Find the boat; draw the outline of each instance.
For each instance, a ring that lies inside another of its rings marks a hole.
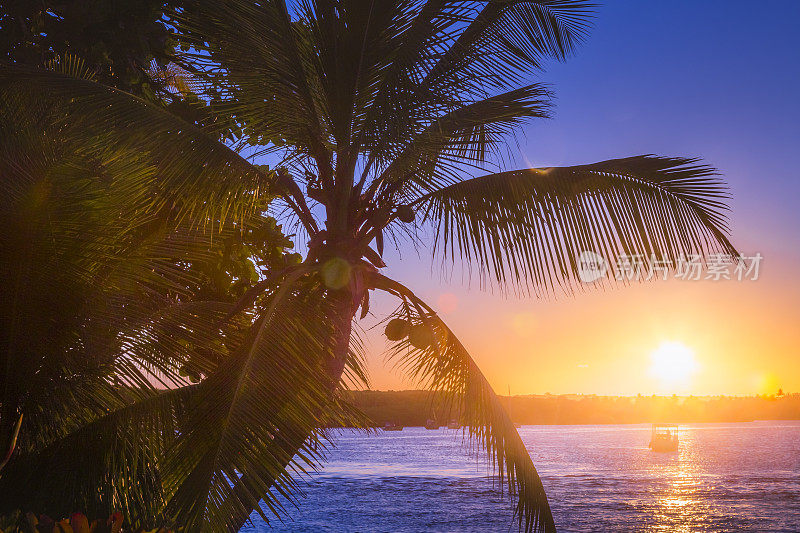
[[[396,424],[392,422],[386,422],[382,429],[385,431],[402,431],[404,426]]]
[[[653,424],[651,434],[651,439],[648,447],[653,451],[658,452],[670,452],[677,451],[679,447],[678,425],[672,424]]]
[[[461,428],[461,425],[455,419],[451,419],[447,426],[448,429],[456,430]]]
[[[438,422],[437,422],[433,419],[428,419],[424,427],[429,430],[436,430],[440,428],[440,426]]]

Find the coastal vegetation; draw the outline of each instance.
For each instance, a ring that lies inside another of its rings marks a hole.
[[[155,11],[154,31],[167,30],[171,45],[141,54],[134,79],[121,78],[110,53],[88,63],[77,53],[8,55],[0,68],[0,124],[2,321],[0,447],[6,456],[0,475],[0,513],[31,510],[61,517],[77,510],[96,517],[121,509],[134,526],[179,526],[188,531],[237,531],[255,511],[266,520],[287,511],[280,502],[297,494],[297,473],[322,465],[328,426],[369,426],[347,389],[369,385],[357,323],[369,314],[371,297],[377,290],[395,298],[398,308],[386,319],[391,359],[413,384],[437,391],[445,409],[456,411],[470,438],[485,450],[513,498],[520,527],[527,532],[556,530],[540,477],[504,406],[455,334],[412,289],[385,274],[387,247],[426,249],[434,259],[473,271],[483,287],[537,295],[575,287],[582,250],[676,260],[682,254],[734,253],[727,236],[725,187],[712,168],[692,158],[639,155],[569,167],[506,168],[503,163],[520,124],[551,116],[551,92],[538,78],[548,60],[566,60],[589,30],[590,5],[574,0],[301,2],[196,1]]]
[[[800,420],[800,394],[744,396],[671,396],[649,395],[626,396],[570,395],[533,395],[503,396],[500,401],[505,406],[513,422],[525,425],[614,424],[635,424],[660,422],[679,423],[701,423],[746,422],[760,420]],[[381,427],[388,421],[404,426],[423,426],[430,418],[445,426],[450,420],[459,420],[459,412],[440,410],[442,401],[429,391],[409,390],[405,391],[351,391],[352,403],[367,415],[373,425]]]

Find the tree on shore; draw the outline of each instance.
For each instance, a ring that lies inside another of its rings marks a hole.
[[[368,313],[371,292],[382,291],[397,297],[399,306],[387,328],[396,362],[413,378],[455,401],[471,436],[485,448],[514,498],[521,527],[528,532],[556,529],[543,487],[524,445],[487,380],[452,331],[411,289],[383,274],[385,245],[425,244],[420,231],[433,230],[433,256],[467,264],[487,284],[534,294],[574,286],[581,251],[594,250],[610,259],[621,253],[675,260],[681,255],[734,251],[726,236],[725,188],[713,169],[693,159],[642,155],[562,168],[491,169],[522,122],[549,117],[551,92],[531,79],[548,58],[566,59],[589,29],[589,6],[579,1],[320,1],[292,3],[228,0],[196,3],[175,15],[187,51],[177,59],[220,101],[219,109],[235,117],[256,154],[278,157],[285,168],[276,178],[285,215],[309,241],[304,262],[268,278],[240,304],[258,316],[246,349],[226,372],[203,381],[204,393],[216,412],[199,411],[189,422],[172,470],[192,473],[176,485],[168,508],[197,529],[237,531],[263,497],[269,510],[280,512],[278,495],[292,494],[293,484],[286,471],[314,463],[320,420],[347,409],[337,393],[360,345],[353,324]]]
[[[84,496],[112,465],[127,470],[104,486],[111,502],[125,500],[136,512],[158,514],[190,531],[237,531],[255,510],[265,519],[284,512],[281,499],[296,494],[296,474],[324,461],[325,426],[360,420],[342,392],[351,383],[365,381],[356,323],[368,314],[371,294],[378,290],[396,297],[399,305],[386,324],[394,360],[414,380],[441,393],[456,407],[469,435],[485,449],[516,502],[516,514],[524,531],[556,530],[543,485],[524,445],[498,397],[454,333],[409,287],[383,274],[385,246],[426,245],[425,231],[433,233],[432,256],[476,271],[483,285],[534,294],[575,287],[581,251],[594,250],[610,259],[622,253],[675,261],[681,255],[734,251],[726,236],[725,186],[711,168],[693,159],[642,155],[571,167],[508,169],[496,167],[521,123],[550,116],[550,90],[533,80],[549,58],[566,59],[589,29],[589,5],[574,0],[363,0],[303,2],[195,1],[168,14],[184,47],[175,51],[174,63],[190,74],[229,132],[231,120],[257,155],[271,155],[281,162],[267,183],[287,227],[308,240],[303,261],[272,269],[227,308],[221,323],[208,319],[188,329],[213,335],[231,319],[246,324],[218,364],[208,366],[200,383],[158,395],[115,417],[104,417],[86,433],[107,443],[81,456],[100,464],[73,489]],[[212,120],[201,129],[142,103],[126,107],[127,95],[50,74],[7,70],[1,86],[59,98],[101,144],[115,147],[114,134],[145,144],[157,169],[186,188],[177,189],[197,200],[188,203],[161,187],[164,205],[189,205],[178,217],[243,220],[247,204],[240,199],[259,188],[265,173],[209,141],[220,137]],[[137,475],[150,482],[151,493],[125,493]],[[156,509],[131,499],[156,495]],[[42,494],[71,496],[62,487],[50,486]],[[162,371],[177,373],[173,360]]]

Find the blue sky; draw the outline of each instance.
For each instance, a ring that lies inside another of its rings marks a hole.
[[[800,192],[797,174],[800,163],[800,86],[800,1],[747,2],[702,0],[691,2],[610,2],[599,9],[594,30],[578,54],[566,63],[553,65],[543,77],[556,90],[556,119],[527,127],[523,151],[536,164],[572,164],[648,152],[666,155],[698,156],[720,169],[732,187],[734,233],[740,247],[761,246],[780,252],[796,252],[800,241],[795,232],[800,220],[795,204]]]

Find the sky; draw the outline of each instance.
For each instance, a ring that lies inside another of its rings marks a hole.
[[[571,165],[639,154],[700,157],[718,169],[730,186],[732,241],[743,254],[762,254],[758,280],[704,281],[668,280],[613,287],[543,300],[508,297],[480,290],[476,282],[466,285],[458,274],[443,279],[426,250],[387,251],[388,274],[404,282],[434,307],[469,350],[498,393],[527,394],[746,394],[800,391],[800,208],[800,180],[800,48],[796,38],[800,20],[800,2],[769,0],[763,3],[705,0],[670,2],[609,2],[598,9],[592,33],[573,59],[550,65],[540,79],[556,92],[554,119],[526,125],[520,137],[520,154],[515,167]],[[366,333],[373,389],[406,389],[414,386],[383,360],[385,341],[376,327]],[[389,298],[381,296],[373,307],[377,316],[394,308]]]

